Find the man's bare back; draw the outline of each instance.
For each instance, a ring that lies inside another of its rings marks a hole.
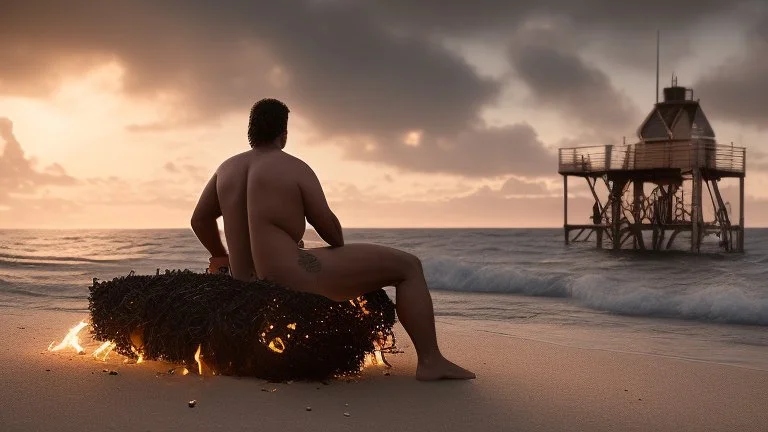
[[[217,171],[216,189],[222,214],[225,222],[225,234],[229,248],[230,263],[232,275],[239,280],[249,280],[256,276],[273,280],[304,291],[315,291],[313,274],[321,269],[320,263],[312,254],[299,250],[297,244],[302,239],[305,229],[305,215],[318,224],[332,222],[322,234],[338,246],[343,244],[340,233],[332,233],[337,228],[324,197],[317,197],[318,193],[322,194],[317,177],[304,162],[278,149],[264,149],[256,149],[234,156],[223,163]]]
[[[279,101],[267,98],[254,105],[249,126],[249,138],[253,149],[235,156],[222,163],[203,191],[192,218],[192,227],[201,242],[212,255],[212,261],[228,256],[219,236],[216,219],[223,215],[230,270],[235,278],[246,281],[258,278],[273,280],[289,289],[322,295],[336,301],[345,301],[386,286],[396,286],[397,314],[416,347],[419,362],[416,377],[422,380],[475,378],[474,374],[450,362],[441,355],[437,343],[432,302],[419,259],[411,254],[384,246],[365,244],[345,245],[341,225],[329,207],[319,181],[307,164],[283,151],[287,138],[287,107]],[[302,250],[297,245],[305,230],[305,219],[330,247]]]

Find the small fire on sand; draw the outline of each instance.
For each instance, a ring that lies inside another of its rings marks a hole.
[[[89,326],[88,322],[82,321],[71,328],[61,342],[57,344],[54,340],[48,347],[48,351],[60,351],[69,348],[74,349],[77,353],[82,355],[86,354],[86,350],[80,344],[80,340],[79,333],[85,328]],[[112,341],[105,341],[91,353],[92,357],[101,361],[106,361],[109,355],[116,347],[116,343]],[[378,345],[374,352],[366,355],[363,367],[368,367],[384,365],[389,366],[383,356],[379,346]],[[286,348],[285,342],[279,337],[275,337],[268,344],[268,348],[274,352],[280,354],[284,352]],[[194,358],[198,367],[198,375],[203,376],[203,362],[201,358],[202,345],[198,345]],[[136,364],[141,364],[144,360],[142,352],[131,345],[131,350],[137,357]],[[296,330],[296,323],[289,323],[286,327],[291,330]],[[186,367],[182,369],[182,375],[188,375],[190,372]],[[290,333],[286,336],[290,339]],[[214,370],[213,375],[217,374]]]
[[[82,321],[74,327],[70,329],[65,337],[58,345],[54,346],[55,342],[51,342],[48,348],[49,351],[59,351],[69,347],[73,348],[78,354],[84,354],[85,350],[80,344],[78,333],[84,328],[88,326],[87,322]]]
[[[109,354],[116,346],[115,342],[107,341],[97,348],[91,355],[95,358],[104,361],[106,361]]]
[[[201,355],[201,345],[199,345],[195,354],[194,353],[194,358],[197,363],[198,367],[198,372],[201,377],[203,374],[203,367],[202,363],[200,359]]]
[[[135,347],[131,346],[131,350],[135,355],[136,353],[137,357],[136,364],[140,364],[143,363],[143,353],[139,352]]]
[[[82,321],[71,328],[61,342],[57,344],[54,340],[48,347],[48,351],[60,351],[69,348],[74,349],[77,353],[82,355],[86,353],[85,349],[80,343],[80,338],[79,333],[89,325],[86,321]],[[109,355],[116,348],[116,343],[112,341],[105,341],[90,354],[94,358],[102,361],[106,361]],[[138,358],[135,363],[138,364],[143,363],[143,353],[131,347],[132,352],[136,354]]]
[[[388,365],[383,358],[381,351],[377,349],[372,353],[366,354],[365,360],[364,367],[378,366],[383,365]]]

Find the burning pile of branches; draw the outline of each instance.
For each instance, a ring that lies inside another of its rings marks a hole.
[[[271,380],[317,380],[359,372],[366,356],[394,340],[392,329],[395,319],[394,305],[385,292],[381,289],[348,302],[335,302],[322,296],[289,290],[269,281],[240,282],[226,275],[197,273],[185,270],[150,276],[134,274],[101,282],[96,279],[90,288],[89,305],[94,340],[113,342],[115,351],[126,356],[194,365],[196,356],[217,373],[228,375],[254,376]]]

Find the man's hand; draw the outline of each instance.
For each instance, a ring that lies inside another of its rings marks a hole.
[[[226,274],[230,274],[229,264],[229,260],[228,255],[223,256],[213,257],[209,258],[209,264],[208,271],[209,273]]]

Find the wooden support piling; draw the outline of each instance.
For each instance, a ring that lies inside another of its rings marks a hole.
[[[614,181],[611,190],[611,211],[612,231],[613,249],[617,250],[621,248],[621,235],[620,231],[621,207],[621,197],[623,193],[624,184],[620,182]]]
[[[564,174],[563,179],[564,211],[564,228],[565,244],[568,245],[569,243],[568,217],[568,176]]]
[[[739,178],[739,189],[740,193],[739,204],[739,228],[737,244],[737,249],[740,253],[744,251],[744,230],[745,226],[744,209],[744,178],[743,176]]]
[[[691,214],[691,241],[690,250],[697,253],[700,249],[700,219],[702,218],[701,209],[702,186],[701,184],[702,178],[700,169],[697,168],[693,170],[693,176]]]
[[[703,141],[638,143],[609,150],[607,146],[561,149],[559,155],[560,163],[558,171],[563,177],[564,238],[566,245],[581,242],[596,242],[596,248],[602,248],[604,239],[615,249],[629,248],[646,249],[645,235],[652,239],[652,250],[670,249],[679,233],[691,234],[689,249],[693,252],[701,252],[704,236],[719,235],[721,247],[726,251],[744,251],[744,183],[745,149],[715,145]],[[569,224],[568,206],[569,176],[581,177],[586,181],[594,201],[589,224],[577,225]],[[717,184],[723,178],[739,178],[739,221],[738,226]],[[705,220],[704,205],[711,205],[714,212],[714,220]],[[608,192],[606,197],[605,189],[595,187],[600,180],[604,183]],[[703,196],[703,187],[708,189],[711,200]],[[646,191],[647,184],[652,190]],[[590,238],[594,232],[596,239]]]

